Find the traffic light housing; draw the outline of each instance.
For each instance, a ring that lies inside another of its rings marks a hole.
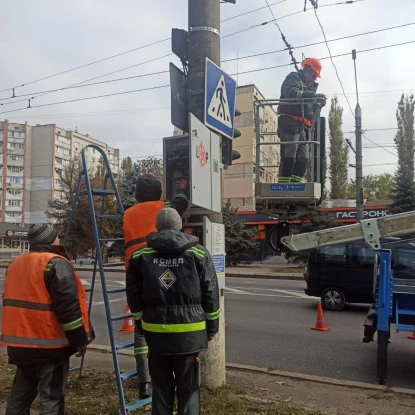
[[[222,163],[225,167],[231,165],[233,161],[239,159],[241,156],[239,152],[233,149],[233,140],[226,137],[222,136]],[[240,137],[242,133],[238,129],[234,128],[233,139]],[[235,109],[235,118],[243,114],[237,109]]]

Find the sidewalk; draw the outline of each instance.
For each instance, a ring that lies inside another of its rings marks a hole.
[[[273,415],[330,415],[363,414],[382,415],[390,414],[413,415],[415,406],[415,391],[409,390],[390,389],[381,386],[294,374],[229,364],[227,368],[227,387],[215,392],[202,391],[203,415],[245,415],[255,413]],[[80,381],[73,374],[67,390],[67,401],[65,415],[78,415],[82,413],[107,414],[116,414],[118,405],[114,379],[111,373],[113,369],[111,353],[88,349],[84,374]],[[6,364],[4,348],[0,348],[0,414],[4,408],[4,403],[13,379],[13,368]],[[120,354],[120,362],[122,370],[132,369],[135,364],[133,356]],[[137,392],[135,382],[126,382],[126,394],[129,399],[134,399]],[[134,412],[138,414],[150,413],[144,409]]]

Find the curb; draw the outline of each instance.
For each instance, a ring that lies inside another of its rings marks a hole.
[[[226,363],[226,368],[234,370],[259,373],[268,375],[288,378],[301,381],[307,381],[341,387],[345,387],[370,390],[379,392],[398,393],[415,397],[415,390],[403,388],[393,388],[386,386],[354,381],[350,381],[312,375],[289,372],[276,370],[268,371],[268,369],[254,366],[230,363]],[[112,349],[108,346],[96,345],[90,345],[89,349],[103,352],[110,353]],[[133,357],[133,351],[122,350],[117,353]]]

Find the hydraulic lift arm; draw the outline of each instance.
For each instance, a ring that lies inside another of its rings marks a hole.
[[[280,241],[291,250],[298,251],[309,249],[320,246],[330,245],[358,240],[364,240],[373,250],[381,250],[380,237],[387,237],[415,232],[415,211],[405,213],[398,214],[376,219],[371,219],[363,220],[356,224],[327,229],[323,230],[284,237]]]

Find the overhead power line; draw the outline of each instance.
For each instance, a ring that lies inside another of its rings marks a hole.
[[[34,99],[39,97],[33,97],[35,95],[42,94],[41,96],[54,92],[65,90],[80,88],[92,86],[109,83],[127,80],[145,77],[157,75],[162,74],[169,73],[169,71],[160,71],[151,73],[116,79],[98,82],[82,85],[74,84],[76,85],[64,87],[57,89],[42,91],[19,95],[15,97],[25,97],[32,96]],[[6,103],[5,104],[1,103],[0,105],[7,105],[22,101],[26,101],[27,99],[24,100],[14,101]],[[1,101],[8,100],[12,98],[4,98],[0,100]]]
[[[15,89],[35,83],[48,79],[70,72],[89,66],[105,61],[127,54],[131,53],[135,51],[144,49],[164,42],[170,40],[170,38],[166,38],[149,44],[132,49],[127,51],[98,60],[82,65],[73,68],[54,74],[29,82],[23,83],[14,87],[4,89],[0,91],[1,92]]]
[[[264,22],[259,24],[253,25],[247,28],[222,36],[222,39],[230,37],[234,35],[248,31],[254,29],[258,27],[264,26],[268,24],[276,22],[285,18],[293,16],[304,12],[304,9],[276,18],[274,16],[273,20],[267,21]],[[353,1],[348,1],[337,3],[333,3],[325,5],[319,6],[320,8],[325,7],[329,7],[341,5],[349,5],[353,3],[360,2],[366,0],[357,0]],[[258,10],[271,6],[273,5],[271,3],[271,5],[259,8]],[[313,9],[315,8],[311,7],[306,9],[306,11]]]
[[[326,36],[324,29],[322,25],[318,16],[317,11],[315,8],[314,11],[317,20],[322,32],[327,49],[329,53],[331,62],[335,70],[336,75],[340,84],[342,91],[353,117],[355,116],[354,112],[352,109],[351,105],[345,92],[345,90],[342,81],[340,77],[336,66],[334,62],[328,42]]]
[[[1,112],[0,113],[1,114],[19,111],[25,109],[42,107],[62,104],[82,101],[95,99],[122,95],[139,92],[158,89],[169,87],[171,85],[161,85],[163,86],[158,86],[141,89],[115,93],[97,96],[83,98],[71,100],[52,103],[43,104],[34,106],[29,106],[31,107],[17,109],[9,111]]]
[[[221,23],[223,23],[240,17],[245,16],[264,9],[268,8],[268,6],[264,6],[240,14],[221,20]],[[270,4],[270,6],[274,6],[288,1],[289,0],[281,0],[281,1],[274,3]]]
[[[30,108],[34,108],[46,106],[66,103],[99,98],[124,94],[155,89],[162,88],[170,86],[171,85],[163,85],[161,86],[155,87],[117,93],[93,97],[83,98],[74,100],[58,102],[59,103],[52,103],[33,106],[2,112],[0,114],[14,112]],[[378,50],[394,47],[415,43],[415,39],[411,41],[403,42],[395,44],[377,47],[359,51],[356,53],[363,53]],[[279,68],[292,66],[292,63],[285,64],[251,70],[240,72],[239,71],[239,75],[256,72]],[[349,56],[350,52],[346,53],[319,58],[320,60],[337,58],[338,57]]]
[[[377,47],[363,50],[357,51],[357,54],[369,52],[388,48],[406,45],[409,44],[415,43],[415,40],[410,40],[412,41],[403,42],[395,44]],[[288,63],[286,64],[278,65],[250,70],[242,72],[238,72],[239,75],[256,72],[274,69],[284,67],[292,66],[292,63]],[[351,55],[350,52],[346,52],[348,53],[339,54],[326,57],[322,57],[318,59],[320,60],[324,60],[326,59],[342,57]],[[237,75],[235,74],[230,74],[233,75]]]
[[[415,21],[410,23],[404,24],[371,31],[346,36],[328,40],[326,41],[329,43],[348,39],[372,34],[387,31],[405,27],[415,25]],[[266,52],[254,54],[243,56],[238,56],[237,58],[233,58],[222,60],[222,63],[231,62],[231,61],[242,60],[262,56],[278,53],[282,52],[287,51],[287,48]],[[298,46],[292,46],[292,49],[296,49],[314,46],[327,43],[324,41],[320,41],[318,42],[311,43]]]
[[[395,156],[396,157],[398,157],[398,155],[388,150],[374,141],[370,139],[364,134],[363,133],[363,137],[370,142],[376,146],[383,149],[385,151]]]

